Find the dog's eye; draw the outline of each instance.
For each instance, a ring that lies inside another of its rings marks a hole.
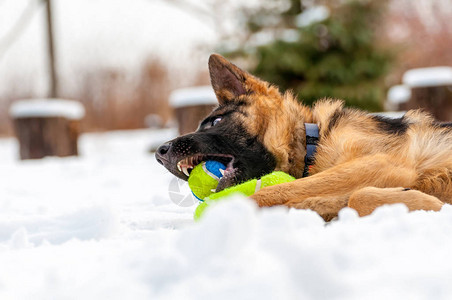
[[[211,124],[211,126],[214,126],[219,123],[222,119],[223,118],[219,117],[215,119],[214,119]]]
[[[211,120],[207,120],[201,124],[199,130],[206,130],[212,127],[213,127],[219,123],[222,119],[222,117],[216,117],[216,118],[210,121]]]

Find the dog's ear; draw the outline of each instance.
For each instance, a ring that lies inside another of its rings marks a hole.
[[[249,75],[247,73],[228,61],[220,55],[216,54],[212,54],[209,59],[209,68],[211,83],[220,105],[224,104],[237,98],[247,92],[245,84],[246,79]]]

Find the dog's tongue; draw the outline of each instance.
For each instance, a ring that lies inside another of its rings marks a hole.
[[[219,192],[230,186],[230,184],[228,184],[226,180],[220,180],[218,185],[215,191],[215,192]]]
[[[216,192],[218,192],[223,190],[233,185],[234,185],[235,171],[236,170],[232,168],[232,164],[228,164],[227,168],[223,163],[221,163],[217,161],[209,160],[204,163],[205,170],[211,173],[220,179],[215,191]]]
[[[228,168],[224,174],[224,175],[225,176],[221,177],[215,192],[219,192],[235,184],[234,180],[235,178],[235,169],[230,169]]]

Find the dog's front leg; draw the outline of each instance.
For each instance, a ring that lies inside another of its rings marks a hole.
[[[391,162],[389,156],[382,154],[378,154],[355,159],[341,164],[306,178],[302,178],[292,182],[268,187],[263,189],[251,196],[260,206],[264,206],[285,205],[291,207],[301,207],[315,209],[315,207],[311,207],[303,204],[308,198],[329,199],[344,199],[354,191],[367,186],[382,187],[412,187],[416,180],[416,172],[412,168],[401,166]]]

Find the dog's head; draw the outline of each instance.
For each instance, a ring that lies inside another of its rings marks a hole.
[[[307,108],[297,103],[290,94],[281,95],[278,89],[240,69],[219,55],[213,54],[209,60],[209,68],[212,85],[220,105],[207,117],[201,122],[197,131],[174,139],[161,146],[156,153],[156,160],[162,164],[172,173],[182,179],[187,180],[191,169],[202,161],[215,160],[224,163],[227,167],[225,173],[218,186],[217,191],[253,178],[257,178],[274,170],[282,170],[298,177],[302,171],[303,161],[295,161],[295,157],[304,157],[303,148],[304,137],[296,135],[302,131],[304,117],[309,116],[310,112]]]

